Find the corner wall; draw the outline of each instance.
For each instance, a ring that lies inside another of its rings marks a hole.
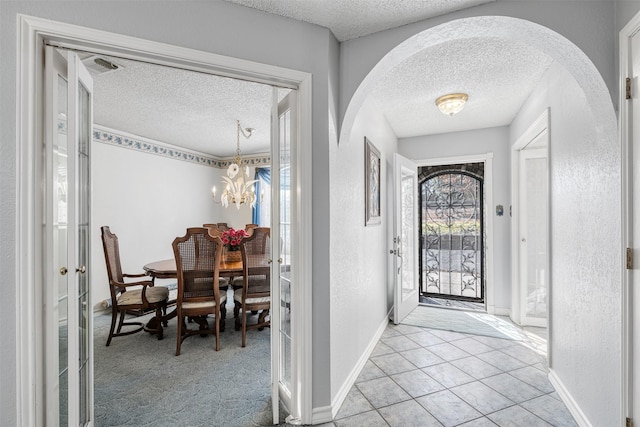
[[[620,149],[617,138],[603,138],[598,132],[596,120],[581,88],[567,71],[556,63],[552,65],[510,126],[510,140],[513,144],[546,107],[550,107],[550,138],[549,157],[551,212],[550,223],[551,243],[550,324],[550,367],[590,423],[595,426],[622,425],[620,406],[621,398],[620,358],[621,338],[620,300],[621,296],[621,250]]]
[[[365,352],[380,326],[388,321],[386,316],[393,304],[393,280],[389,281],[390,243],[390,228],[392,224],[392,190],[391,180],[393,153],[397,151],[397,139],[384,118],[371,105],[365,104],[359,113],[349,140],[331,147],[331,222],[330,235],[331,273],[330,277],[331,289],[331,391],[332,400],[347,387],[351,386],[347,381],[358,363],[365,356]],[[381,153],[381,224],[365,226],[364,159],[365,135]]]

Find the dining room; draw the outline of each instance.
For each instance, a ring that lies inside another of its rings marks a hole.
[[[227,271],[219,289],[226,295],[227,328],[220,335],[220,351],[215,351],[214,338],[196,336],[184,341],[180,356],[175,356],[177,321],[171,318],[163,332],[163,339],[144,333],[113,338],[107,347],[113,305],[100,233],[100,226],[108,226],[118,239],[122,272],[144,273],[144,267],[157,261],[174,260],[172,242],[189,228],[222,222],[232,229],[243,230],[249,223],[271,228],[271,116],[274,99],[281,100],[291,91],[267,85],[154,65],[126,59],[79,53],[94,78],[94,126],[91,148],[91,231],[90,235],[91,303],[94,313],[95,418],[102,425],[132,424],[146,425],[145,418],[180,401],[177,413],[186,414],[189,424],[213,415],[227,425],[251,425],[252,420],[260,424],[271,418],[271,327],[247,331],[246,347],[242,346],[242,332],[235,330],[234,293],[238,294],[238,280],[242,281],[242,267]],[[170,305],[177,293],[178,281],[175,274],[150,275],[156,287],[165,286],[170,290]],[[196,402],[192,386],[209,384],[224,392],[219,398]],[[155,315],[146,311],[128,311],[126,320],[147,322]],[[248,312],[250,324],[260,315]],[[214,316],[207,316],[206,320],[213,328]],[[184,393],[185,399],[176,399],[176,393]],[[238,404],[228,404],[231,396]],[[138,398],[131,398],[132,388]]]

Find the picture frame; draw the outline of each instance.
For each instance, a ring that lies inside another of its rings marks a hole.
[[[376,225],[381,223],[381,192],[380,188],[381,166],[381,157],[380,152],[366,136],[365,137],[365,201],[365,226]]]

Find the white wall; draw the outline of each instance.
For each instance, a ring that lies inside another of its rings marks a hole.
[[[497,127],[477,130],[400,139],[398,145],[399,154],[416,161],[431,159],[493,153],[493,206],[487,206],[487,215],[493,215],[494,269],[494,307],[500,311],[510,310],[511,302],[510,234],[511,218],[509,214],[510,198],[510,172],[509,139],[508,127]],[[504,216],[495,216],[495,205],[504,205]]]
[[[563,68],[554,63],[513,122],[510,129],[510,139],[512,144],[546,108],[550,106],[550,147],[551,247],[550,356],[551,368],[562,382],[593,426],[622,425],[620,417],[621,388],[620,375],[621,322],[620,315],[621,278],[620,217],[620,149],[616,140],[604,140],[598,136],[595,119],[582,90],[571,75]]]
[[[91,199],[92,229],[90,277],[93,295],[92,302],[95,308],[101,301],[110,297],[107,282],[107,275],[99,227],[106,225],[118,236],[123,273],[142,273],[144,264],[157,260],[173,258],[172,241],[179,236],[184,236],[187,227],[198,227],[205,223],[228,222],[230,226],[241,228],[251,221],[251,208],[244,206],[239,210],[234,207],[225,208],[213,202],[210,191],[213,184],[221,189],[220,178],[224,170],[93,141],[91,149],[92,185]]]
[[[366,349],[381,324],[387,321],[386,315],[393,303],[392,293],[393,283],[388,278],[390,256],[388,252],[391,246],[389,242],[391,222],[392,189],[389,183],[393,153],[397,151],[397,140],[384,117],[366,104],[358,116],[350,140],[331,147],[331,251],[331,271],[330,278],[331,312],[330,316],[331,338],[331,387],[332,399],[345,386],[345,382]],[[365,226],[364,174],[364,140],[365,136],[381,151],[381,224]]]

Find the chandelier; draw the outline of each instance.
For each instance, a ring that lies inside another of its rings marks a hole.
[[[464,93],[452,93],[439,97],[435,102],[438,107],[442,113],[451,116],[459,112],[463,109],[465,104],[468,99],[468,95]]]
[[[225,188],[221,195],[220,202],[225,208],[234,203],[238,210],[243,205],[249,204],[253,208],[257,201],[254,185],[258,180],[249,180],[249,166],[243,165],[243,161],[240,155],[240,136],[241,132],[246,139],[250,138],[255,129],[251,128],[242,128],[238,119],[237,122],[237,145],[236,154],[233,159],[226,172],[227,176],[222,177],[223,184]],[[212,192],[213,199],[217,202],[216,197],[216,187],[213,185]]]

